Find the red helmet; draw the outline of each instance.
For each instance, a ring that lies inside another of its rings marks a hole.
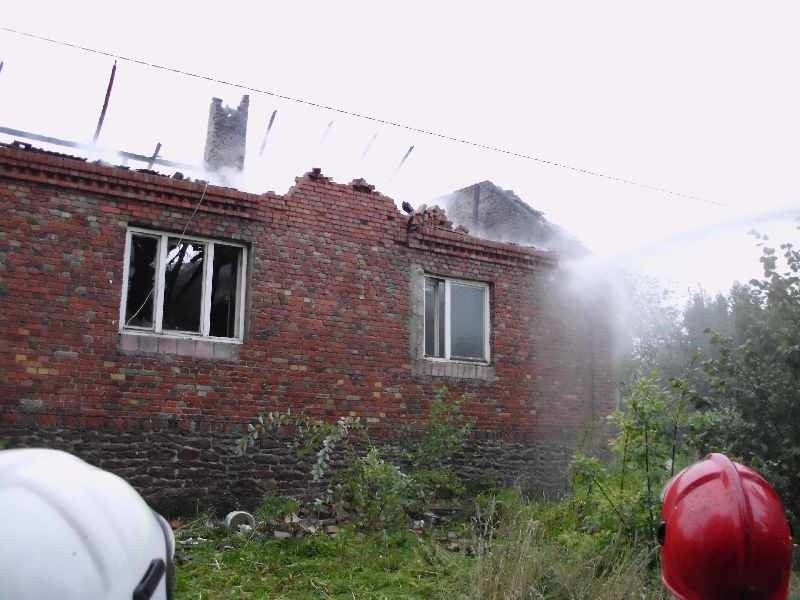
[[[754,600],[783,600],[787,599],[792,559],[792,542],[790,529],[781,500],[767,481],[754,470],[732,461],[722,454],[715,453],[681,471],[664,488],[660,537],[662,542],[661,559],[662,582],[679,600],[709,600],[743,598]]]

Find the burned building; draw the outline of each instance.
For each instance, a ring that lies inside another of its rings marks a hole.
[[[249,95],[244,95],[238,107],[234,109],[223,105],[221,98],[213,98],[210,106],[204,158],[204,164],[209,171],[216,172],[223,172],[227,170],[238,171],[243,171],[245,158],[249,100]]]
[[[449,217],[454,224],[468,228],[474,235],[497,241],[510,242],[551,250],[563,258],[578,258],[588,255],[588,251],[581,243],[559,227],[548,221],[541,212],[533,208],[512,191],[503,189],[489,181],[483,181],[466,187],[439,198],[435,202],[445,208]]]
[[[295,452],[280,440],[266,439],[244,459],[234,451],[245,427],[261,412],[289,410],[321,418],[360,417],[380,444],[420,425],[437,391],[447,385],[476,423],[474,438],[459,467],[466,476],[553,492],[566,488],[566,469],[577,438],[594,418],[605,416],[614,405],[609,328],[594,327],[591,346],[585,343],[585,324],[563,311],[564,300],[553,294],[559,274],[559,253],[481,239],[454,227],[442,210],[427,209],[405,216],[391,200],[360,179],[346,185],[332,182],[316,169],[299,178],[288,194],[253,194],[199,182],[99,164],[14,143],[0,146],[0,296],[3,300],[0,325],[0,436],[10,446],[47,446],[65,449],[127,478],[155,507],[194,510],[196,501],[221,507],[255,502],[264,493],[300,494],[307,482]]]

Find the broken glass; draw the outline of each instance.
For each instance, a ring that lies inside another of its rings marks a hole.
[[[152,328],[154,323],[154,301],[155,277],[159,238],[141,235],[132,235],[128,269],[127,293],[125,321],[126,326],[146,328]]]
[[[237,247],[216,243],[214,247],[214,255],[212,275],[212,286],[209,335],[217,337],[237,337],[237,296],[239,271],[242,249]]]
[[[163,320],[162,330],[167,330],[200,333],[203,287],[203,275],[206,245],[196,241],[169,238],[166,262],[164,289]]]

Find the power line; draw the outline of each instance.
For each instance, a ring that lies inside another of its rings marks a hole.
[[[18,30],[0,25],[0,30],[12,34],[71,48],[189,77],[237,88],[243,90],[276,98],[364,120],[477,148],[539,163],[545,165],[622,184],[628,185],[671,196],[698,201],[717,206],[727,206],[727,204],[692,194],[674,191],[670,189],[571,165],[566,163],[546,159],[535,155],[518,152],[502,147],[489,145],[436,131],[419,128],[399,122],[381,118],[328,105],[297,97],[290,96],[276,92],[181,69],[153,63],[147,61],[40,35]]]
[[[209,184],[206,180],[201,196],[185,225],[175,246],[177,249],[183,243],[186,232],[199,209],[206,195]],[[155,282],[154,282],[144,300],[140,306],[131,317],[126,320],[125,325],[129,325],[133,320],[143,309],[151,297],[155,289]]]

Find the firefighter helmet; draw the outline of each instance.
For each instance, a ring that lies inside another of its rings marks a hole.
[[[138,493],[121,478],[93,466],[65,452],[42,449],[0,450],[0,597],[20,600],[171,600],[174,580],[174,538],[171,529],[161,516],[152,511]]]
[[[662,582],[680,600],[709,600],[739,598],[755,600],[783,600],[787,599],[792,557],[792,542],[790,529],[781,500],[767,481],[756,471],[732,461],[724,455],[715,453],[681,471],[666,485],[662,494],[661,555]]]

